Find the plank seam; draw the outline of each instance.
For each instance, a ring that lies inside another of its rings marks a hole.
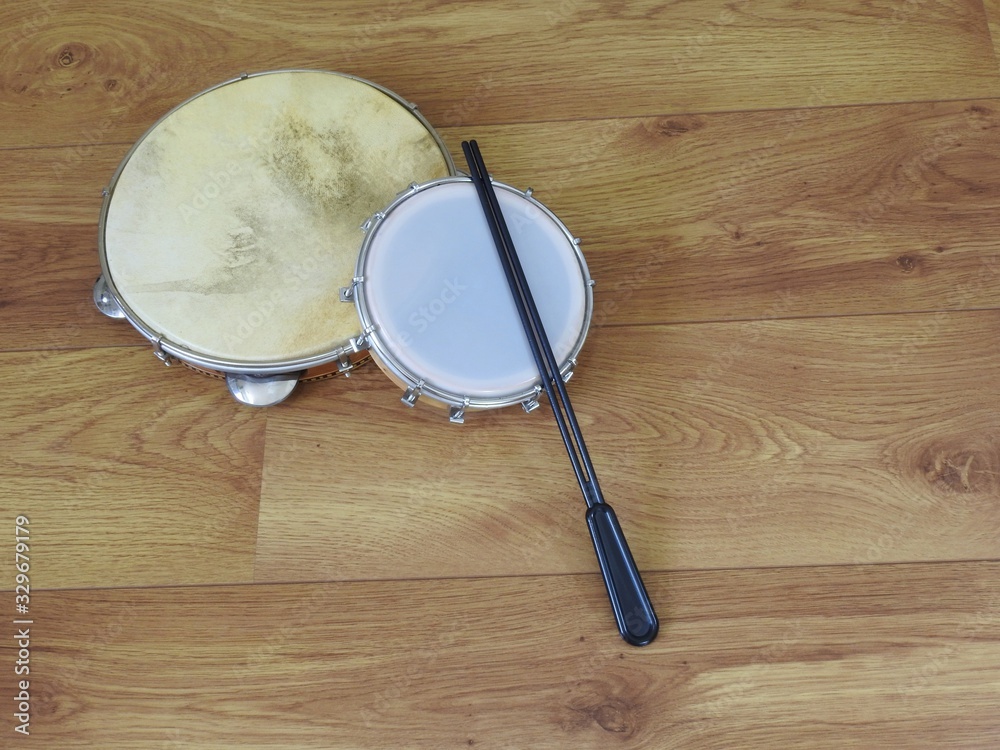
[[[764,108],[678,111],[655,112],[614,117],[583,117],[539,120],[466,123],[455,125],[433,125],[439,133],[466,131],[472,128],[508,127],[582,123],[622,122],[669,117],[701,116],[831,110],[870,107],[893,107],[920,104],[992,102],[1000,104],[1000,97],[985,96],[937,99],[921,99],[894,101],[862,102],[850,102],[837,104]],[[117,146],[131,147],[136,141],[113,141],[66,144],[57,144],[18,146],[0,146],[0,152],[55,149],[91,148]],[[994,65],[1000,68],[994,52]]]
[[[600,572],[595,570],[586,572],[538,573],[511,575],[497,575],[395,578],[351,579],[347,580],[321,579],[274,581],[249,581],[216,583],[162,584],[134,586],[32,588],[37,593],[91,592],[102,591],[129,591],[179,589],[228,588],[254,586],[297,586],[424,583],[458,581],[498,581],[537,578],[549,578],[589,576],[600,580]],[[836,571],[852,568],[860,570],[885,567],[914,568],[954,565],[963,566],[994,565],[1000,564],[1000,558],[972,558],[925,561],[891,561],[871,563],[842,563],[711,568],[642,569],[642,575],[669,575],[694,573],[719,574],[749,571]],[[0,589],[0,593],[12,593],[12,589]]]

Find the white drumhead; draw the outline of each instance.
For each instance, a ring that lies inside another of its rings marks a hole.
[[[138,321],[171,342],[200,355],[235,362],[274,364],[331,353],[360,331],[354,306],[339,302],[339,288],[350,285],[361,241],[360,224],[414,181],[423,182],[450,174],[450,162],[435,135],[405,104],[371,84],[342,75],[311,71],[287,71],[255,75],[209,90],[172,111],[138,143],[117,174],[101,231],[106,267],[115,291]]]
[[[541,381],[474,186],[467,178],[455,178],[430,185],[397,202],[372,229],[359,258],[358,301],[363,323],[374,325],[372,350],[411,385],[424,380],[424,391],[460,403],[468,397],[474,407],[484,408],[529,392]],[[578,351],[586,332],[590,311],[589,276],[583,260],[565,227],[539,204],[510,187],[495,182],[497,196],[555,355],[561,366]]]

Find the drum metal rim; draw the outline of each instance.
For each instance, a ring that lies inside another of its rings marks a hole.
[[[114,192],[121,175],[137,149],[166,119],[191,102],[220,88],[249,79],[268,75],[292,73],[318,73],[339,76],[367,85],[387,95],[408,110],[424,127],[433,138],[445,160],[450,175],[458,174],[452,156],[438,133],[424,117],[415,104],[403,98],[398,94],[376,83],[354,75],[333,71],[297,68],[290,68],[243,74],[210,87],[190,97],[172,108],[147,129],[124,156],[104,191],[99,221],[98,250],[102,276],[110,294],[121,309],[126,320],[156,348],[167,354],[197,366],[231,373],[268,375],[294,372],[329,363],[347,353],[359,351],[362,337],[358,335],[350,337],[331,351],[299,359],[270,362],[254,362],[221,358],[194,351],[171,341],[166,335],[151,328],[126,303],[116,286],[108,264],[105,239],[107,218]]]
[[[444,184],[473,182],[468,176],[452,176],[414,185],[401,194],[387,207],[373,216],[365,225],[365,238],[360,251],[353,284],[353,294],[363,332],[364,344],[374,358],[417,393],[425,395],[448,406],[472,410],[483,410],[523,404],[537,398],[542,389],[540,385],[518,392],[490,398],[475,397],[443,390],[427,383],[398,360],[380,337],[377,324],[372,318],[366,299],[364,272],[371,245],[379,227],[399,205],[416,194]],[[585,307],[581,330],[566,360],[560,364],[560,372],[565,381],[574,369],[578,355],[586,339],[593,316],[593,284],[586,261],[579,247],[579,241],[550,209],[533,197],[531,193],[490,178],[494,187],[524,198],[554,221],[573,249],[584,281]]]

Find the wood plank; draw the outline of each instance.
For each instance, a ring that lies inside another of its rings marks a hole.
[[[1000,61],[1000,0],[984,0],[985,7],[995,53],[995,61]]]
[[[725,748],[992,748],[1000,737],[1000,719],[994,709],[1000,684],[1000,564],[975,564],[707,572],[650,575],[647,582],[664,618],[659,639],[641,650],[625,646],[614,631],[602,586],[597,575],[475,580],[42,592],[33,599],[30,660],[31,738],[47,747],[231,748],[408,747]],[[0,680],[0,700],[13,704],[13,680]],[[15,660],[12,638],[0,644],[5,664]]]
[[[31,583],[36,587],[124,586],[187,583],[243,582],[251,580],[263,448],[264,414],[233,403],[222,384],[178,367],[167,370],[146,350],[112,349],[77,352],[43,352],[0,355],[0,373],[6,392],[0,410],[0,484],[0,517],[9,520],[22,513],[30,519]],[[13,555],[0,557],[0,581],[13,581]]]
[[[495,174],[512,185],[537,187],[537,193],[581,238],[593,276],[598,280],[595,325],[761,318],[994,307],[1000,305],[1000,256],[992,227],[1000,206],[1000,101],[868,107],[446,129],[442,132],[452,152],[459,154],[462,137],[479,137]],[[0,299],[6,306],[0,349],[122,345],[142,343],[128,325],[107,320],[92,308],[90,288],[99,270],[96,241],[101,190],[128,149],[127,145],[93,147],[85,157],[73,149],[32,149],[6,152],[12,179],[0,186],[0,261],[7,270]]]
[[[281,6],[259,0],[201,3],[188,0],[151,7],[147,2],[6,2],[0,42],[9,61],[0,80],[0,142],[10,146],[63,145],[134,141],[157,116],[194,94],[241,72],[296,67],[342,70],[374,80],[419,103],[433,123],[444,125],[520,122],[597,117],[1000,96],[1000,75],[990,59],[991,41],[980,0],[939,0],[917,3],[802,3],[791,0],[740,0],[725,6],[713,0],[616,4],[570,0],[545,6],[525,0],[479,3],[473,8],[432,0],[373,8],[359,3],[339,4],[335,11],[319,0]]]
[[[619,513],[640,568],[652,570],[999,558],[1000,549],[1000,424],[992,395],[1000,384],[1000,312],[988,312],[627,328],[594,332],[584,348],[570,391],[606,495]],[[344,382],[304,389],[293,404],[269,413],[255,579],[267,581],[504,575],[593,571],[596,562],[583,519],[583,505],[547,407],[528,417],[518,408],[472,415],[462,427],[449,425],[445,413],[423,405],[403,411],[399,390],[371,366]]]

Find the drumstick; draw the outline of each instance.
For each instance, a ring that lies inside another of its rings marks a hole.
[[[640,646],[649,644],[658,634],[658,621],[613,508],[604,499],[593,466],[549,341],[546,335],[477,142],[473,140],[462,145],[488,224],[545,391],[587,506],[586,519],[621,636],[630,644]]]

